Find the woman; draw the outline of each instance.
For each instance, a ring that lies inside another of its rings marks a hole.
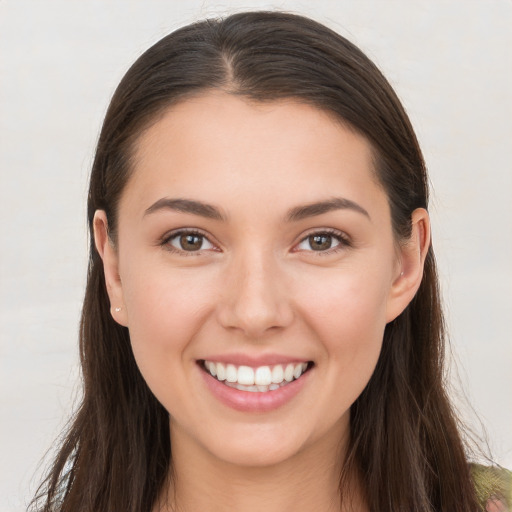
[[[282,13],[244,13],[188,26],[164,38],[142,55],[122,79],[107,112],[92,170],[88,208],[91,243],[90,267],[81,323],[81,353],[84,382],[83,401],[46,483],[44,510],[75,511],[261,510],[454,511],[505,509],[503,474],[486,472],[475,487],[456,420],[443,387],[443,325],[430,231],[426,169],[412,127],[394,92],[375,66],[350,42],[312,20]]]

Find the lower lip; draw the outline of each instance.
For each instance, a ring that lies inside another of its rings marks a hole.
[[[219,381],[201,368],[200,369],[201,373],[208,388],[217,399],[224,404],[233,409],[244,412],[265,412],[275,410],[289,402],[298,394],[305,384],[309,377],[311,370],[306,371],[301,377],[273,391],[261,392],[256,392],[242,391],[228,386]]]

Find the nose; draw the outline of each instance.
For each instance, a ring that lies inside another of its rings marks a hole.
[[[287,291],[282,270],[274,259],[269,255],[262,252],[247,251],[244,255],[234,258],[231,265],[226,270],[225,286],[221,294],[221,299],[218,305],[218,315],[219,321],[224,328],[242,332],[247,338],[254,339],[261,338],[269,331],[284,328],[291,324],[293,317],[293,310]]]

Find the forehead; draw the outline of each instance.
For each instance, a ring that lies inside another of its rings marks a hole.
[[[213,194],[221,201],[233,194],[259,195],[261,200],[286,203],[316,201],[319,195],[327,196],[330,188],[339,188],[338,193],[350,194],[360,201],[377,190],[382,193],[374,172],[372,148],[366,139],[327,113],[309,105],[291,99],[260,103],[219,92],[213,92],[188,99],[171,107],[141,135],[135,147],[133,172],[125,191],[127,195],[134,195],[148,203],[166,195],[192,197],[210,201]]]

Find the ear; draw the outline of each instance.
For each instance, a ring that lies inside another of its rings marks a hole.
[[[412,214],[411,221],[412,227],[410,239],[401,244],[399,250],[399,259],[396,274],[394,278],[388,299],[386,321],[390,322],[400,315],[414,297],[421,283],[426,255],[430,246],[431,233],[430,228],[430,221],[428,213],[424,208],[417,208]]]
[[[95,213],[93,222],[95,245],[98,252],[103,262],[106,287],[110,302],[110,312],[115,321],[121,325],[127,326],[127,320],[126,309],[124,303],[122,284],[119,273],[118,262],[118,254],[108,234],[108,222],[106,212],[98,209]]]

